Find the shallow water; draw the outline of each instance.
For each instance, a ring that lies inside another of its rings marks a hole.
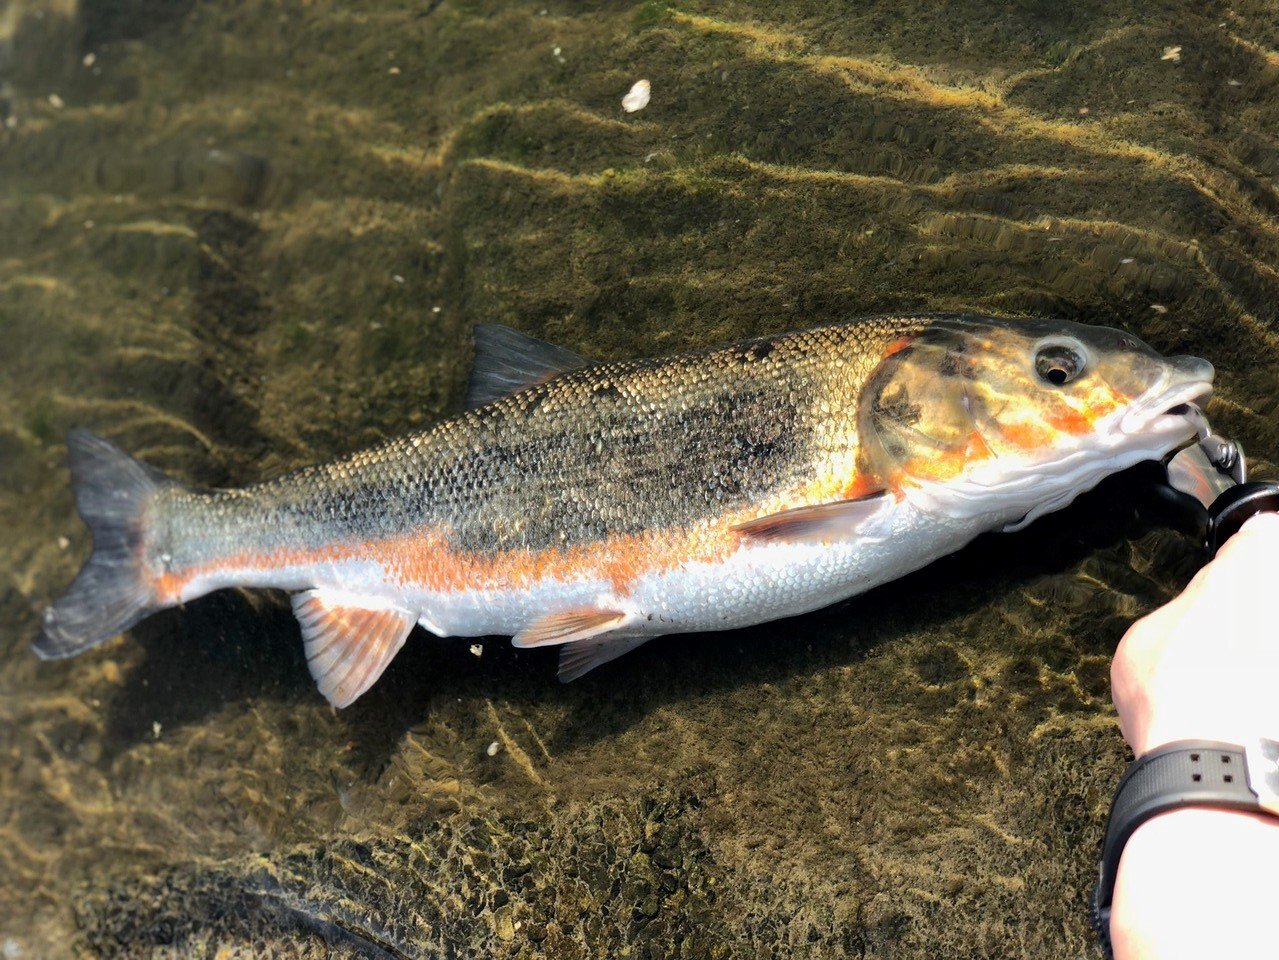
[[[310,686],[294,622],[279,595],[225,593],[161,615],[75,661],[39,664],[28,650],[41,608],[68,583],[88,545],[70,502],[62,434],[86,425],[161,468],[200,485],[238,484],[394,435],[460,409],[472,323],[496,320],[602,359],[654,354],[877,312],[914,308],[1053,315],[1126,326],[1165,352],[1205,355],[1220,369],[1212,421],[1245,445],[1259,474],[1273,473],[1279,358],[1279,13],[1273,3],[766,3],[200,2],[181,0],[12,0],[0,10],[0,675],[0,947],[6,956],[892,957],[1093,956],[1084,909],[1106,805],[1125,756],[1108,701],[1108,657],[1129,621],[1174,594],[1199,561],[1193,544],[1143,513],[1143,477],[1124,477],[1020,534],[992,538],[899,583],[811,617],[720,636],[664,638],[566,688],[554,681],[554,656],[414,637],[379,684],[351,709],[334,715]],[[619,100],[638,77],[653,82],[649,107],[626,115]]]

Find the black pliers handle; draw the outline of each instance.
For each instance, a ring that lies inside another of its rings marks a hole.
[[[1253,515],[1263,512],[1279,512],[1279,483],[1247,481],[1245,456],[1238,444],[1207,432],[1199,441],[1175,454],[1167,464],[1168,484],[1178,497],[1186,511],[1197,514],[1209,558],[1214,557],[1222,545]]]
[[[1205,540],[1210,559],[1214,556],[1227,539],[1239,530],[1245,521],[1257,513],[1268,512],[1279,512],[1279,482],[1245,482],[1228,489],[1218,496],[1208,508],[1208,522]]]

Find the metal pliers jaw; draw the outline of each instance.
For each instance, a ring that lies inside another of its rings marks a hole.
[[[1200,534],[1211,559],[1230,536],[1237,532],[1247,519],[1259,512],[1279,512],[1279,482],[1248,482],[1245,457],[1239,444],[1205,430],[1196,442],[1172,455],[1166,463],[1168,484],[1164,496]]]

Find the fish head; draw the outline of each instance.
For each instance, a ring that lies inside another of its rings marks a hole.
[[[1212,391],[1213,367],[1196,357],[1165,357],[1125,331],[1056,320],[941,319],[892,349],[869,380],[858,411],[858,434],[866,467],[926,508],[954,516],[1003,515],[1010,529],[1062,506],[1110,474],[1145,460],[1161,458],[1207,429],[1200,407]]]

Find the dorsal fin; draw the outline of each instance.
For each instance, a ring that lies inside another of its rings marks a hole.
[[[404,643],[416,620],[416,615],[377,599],[350,596],[334,591],[313,590],[293,595],[292,606],[301,626],[308,665],[321,693],[337,708],[347,707],[376,681]]]
[[[472,409],[549,379],[559,374],[587,366],[591,361],[567,349],[533,338],[508,327],[496,324],[477,324],[473,331],[475,358],[466,401],[467,408]]]

